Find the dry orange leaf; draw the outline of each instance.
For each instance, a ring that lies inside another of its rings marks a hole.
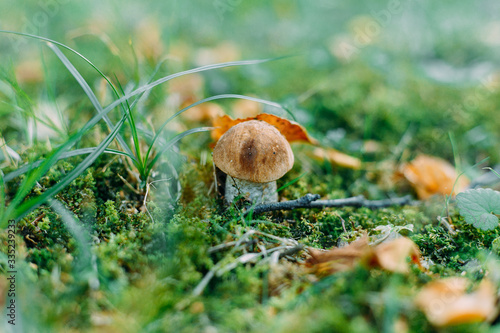
[[[262,113],[254,117],[250,117],[242,119],[233,119],[227,115],[215,118],[213,122],[214,130],[212,130],[212,138],[216,141],[230,128],[235,125],[242,122],[252,120],[259,120],[264,121],[276,127],[285,137],[289,142],[302,141],[313,144],[319,143],[315,139],[310,137],[304,127],[297,123],[271,114]]]
[[[403,165],[401,169],[404,176],[412,185],[415,189],[419,198],[422,199],[426,199],[435,194],[449,195],[450,194],[455,195],[467,187],[469,181],[465,176],[461,176],[458,180],[453,190],[453,187],[458,176],[458,174],[453,166],[449,163],[441,158],[425,155],[419,155],[411,162]]]
[[[343,153],[339,151],[332,148],[326,148],[328,149],[318,147],[313,150],[310,155],[313,158],[320,161],[326,160],[334,165],[338,165],[344,167],[354,169],[359,169],[361,166],[361,160],[357,158]]]
[[[410,257],[412,262],[420,266],[420,253],[418,248],[414,242],[405,237],[401,237],[392,241],[383,243],[375,247],[374,251],[373,262],[380,267],[389,271],[401,273],[409,273],[409,267],[407,262],[407,258]]]
[[[311,268],[317,275],[323,276],[351,269],[360,259],[370,252],[370,247],[368,243],[368,236],[365,236],[344,247],[330,249],[332,250],[325,251],[313,248],[308,248],[308,251],[311,256],[306,262],[306,266]]]
[[[410,239],[403,237],[374,246],[369,245],[367,235],[354,242],[344,247],[331,249],[327,251],[311,248],[308,249],[311,256],[306,262],[306,266],[311,268],[313,272],[321,276],[347,270],[351,268],[362,259],[374,267],[378,267],[392,272],[403,273],[409,273],[409,267],[406,259],[410,257],[413,263],[420,265],[420,254],[417,246]]]
[[[238,119],[234,120],[228,115],[222,115],[224,116],[215,117],[212,122],[212,126],[215,128],[211,131],[212,140],[213,138],[217,142],[223,134],[233,126],[243,121],[242,119]]]
[[[453,277],[437,280],[429,283],[423,287],[416,297],[415,302],[420,309],[424,312],[428,320],[435,326],[444,326],[484,321],[495,315],[496,289],[491,281],[485,279],[481,282],[476,290],[470,293],[466,293],[469,282],[466,278],[458,277]]]

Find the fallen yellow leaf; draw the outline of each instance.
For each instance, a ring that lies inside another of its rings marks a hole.
[[[357,158],[343,153],[339,151],[332,148],[321,148],[317,147],[309,155],[314,159],[319,161],[328,160],[331,164],[353,169],[359,169],[361,166],[361,160]]]
[[[373,259],[376,264],[382,268],[392,272],[405,273],[405,274],[409,272],[409,267],[407,262],[407,258],[410,257],[412,262],[418,264],[420,267],[420,253],[418,248],[414,242],[405,237],[401,237],[392,241],[383,243],[375,247]]]
[[[441,158],[425,155],[418,155],[412,162],[404,164],[401,168],[402,173],[415,189],[420,199],[426,199],[435,194],[449,195],[450,194],[455,195],[467,187],[469,181],[465,176],[461,176],[456,183],[458,174],[453,166],[449,163]],[[455,183],[455,188],[453,187]]]
[[[310,267],[314,273],[321,276],[333,274],[337,272],[345,271],[351,269],[359,260],[370,252],[370,247],[368,243],[368,236],[364,236],[346,246],[325,251],[313,248],[308,248],[308,251],[311,256],[306,262],[306,267]]]
[[[297,123],[271,114],[262,113],[254,117],[250,117],[242,119],[232,119],[230,116],[226,115],[220,117],[216,117],[213,121],[214,130],[212,130],[212,137],[216,142],[231,127],[239,123],[252,120],[259,120],[264,121],[276,127],[287,140],[289,142],[302,141],[313,144],[317,144],[317,140],[310,137],[304,127]]]
[[[496,289],[490,281],[485,279],[481,282],[476,290],[470,293],[466,293],[469,283],[466,278],[458,277],[452,277],[434,281],[429,283],[423,287],[416,297],[415,302],[420,309],[424,312],[429,322],[436,326],[444,326],[476,322],[485,321],[495,314],[496,293]]]
[[[392,272],[401,273],[409,273],[409,268],[407,258],[410,257],[412,262],[420,265],[420,254],[417,246],[410,239],[403,237],[374,246],[370,246],[368,242],[368,236],[365,236],[344,247],[323,251],[319,249],[308,248],[308,251],[311,256],[306,262],[306,266],[311,268],[312,272],[321,276],[343,271],[350,269],[361,260],[367,263],[371,267],[381,268]]]

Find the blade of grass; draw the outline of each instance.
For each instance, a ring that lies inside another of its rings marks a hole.
[[[148,160],[152,150],[154,144],[160,135],[166,125],[177,116],[191,108],[203,103],[215,100],[222,99],[227,99],[232,98],[249,100],[261,103],[267,105],[285,110],[284,107],[277,103],[257,98],[243,95],[233,94],[220,94],[222,95],[217,95],[206,98],[196,102],[180,110],[170,117],[160,126],[155,135],[151,143],[145,156],[145,160]]]
[[[96,148],[92,153],[88,156],[60,181],[42,194],[41,195],[24,202],[17,207],[11,203],[8,208],[5,217],[18,219],[39,206],[58,193],[68,185],[76,178],[84,172],[104,151],[111,143],[114,139],[125,120],[125,115],[115,127],[114,131],[109,134]],[[16,203],[23,199],[27,193],[24,191],[18,191],[13,201],[17,201]],[[0,224],[0,228],[4,228],[6,226]],[[1,222],[5,224],[5,219]],[[21,198],[20,194],[24,194]]]
[[[4,214],[6,206],[5,191],[5,184],[3,174],[3,173],[0,169],[0,221],[4,220],[3,219]]]
[[[448,134],[451,146],[452,146],[452,150],[454,159],[455,168],[459,171],[461,171],[460,159],[459,156],[458,149],[455,138],[453,132],[449,131]]]
[[[180,140],[186,136],[194,133],[201,132],[209,131],[213,129],[213,127],[198,127],[200,128],[196,128],[185,131],[177,135],[168,141],[167,143],[157,154],[150,162],[147,166],[147,174],[149,174],[152,168],[156,163],[160,156],[169,149],[176,143]]]
[[[260,60],[256,60],[238,61],[222,63],[204,66],[181,72],[169,75],[152,82],[134,90],[111,103],[106,107],[104,108],[103,112],[105,113],[109,112],[109,110],[114,108],[124,101],[129,99],[134,96],[141,94],[157,86],[170,80],[184,75],[206,71],[214,69],[217,69],[235,66],[249,65],[253,65],[267,62],[283,58],[285,57],[281,57],[279,58],[266,59]]]
[[[60,42],[44,37],[26,33],[4,30],[0,29],[0,33],[12,34],[20,36],[34,39],[54,44],[63,48],[73,53],[79,57],[87,63],[102,77],[103,77],[112,89],[116,97],[119,98],[119,95],[116,89],[112,83],[104,73],[95,65],[88,59],[79,52],[64,44]],[[121,104],[124,100],[124,98],[117,103],[111,109]],[[122,108],[124,111],[126,113],[125,109],[122,104]],[[108,112],[102,111],[106,114],[110,111],[108,109]]]
[[[499,178],[500,178],[500,175],[497,171],[490,167],[484,167],[483,169],[489,170],[493,173]]]
[[[70,132],[68,125],[64,119],[63,113],[60,108],[57,102],[56,98],[56,94],[51,84],[50,79],[51,73],[49,72],[42,48],[42,45],[39,45],[39,52],[42,66],[43,70],[47,97],[50,102],[54,105],[62,127],[61,129],[66,139]]]
[[[67,151],[69,149],[86,133],[101,120],[103,116],[110,112],[113,108],[109,106],[101,112],[96,115],[83,126],[77,133],[73,135],[47,158],[44,162],[27,177],[24,180],[20,187],[18,192],[12,201],[7,210],[8,213],[12,213],[11,209],[20,203],[22,199],[26,196],[39,179],[58,161],[60,155]],[[117,133],[116,129],[120,127],[115,127],[115,129],[112,133],[118,134]],[[121,121],[123,124],[125,117]]]
[[[24,165],[16,170],[11,172],[4,176],[4,181],[8,182],[21,175],[41,165],[45,160],[40,160],[35,162]],[[90,148],[83,148],[65,152],[59,155],[57,159],[58,160],[64,159],[81,155],[89,154],[95,151],[96,147],[92,147]],[[116,150],[107,148],[109,149],[105,149],[104,153],[116,154],[128,157],[129,155],[123,152]]]
[[[32,189],[40,178],[57,162],[57,157],[68,147],[70,140],[65,143],[48,156],[39,167],[35,169],[30,173],[27,176],[23,181],[19,187],[19,189],[7,208],[5,213],[4,218],[1,222],[0,228],[4,228],[4,225],[7,219],[11,218],[11,215],[17,205],[19,205],[25,197]]]
[[[156,86],[177,77],[189,74],[227,67],[238,66],[253,65],[278,60],[288,58],[291,56],[282,56],[273,58],[254,60],[248,60],[228,62],[213,64],[199,67],[185,71],[172,74],[152,82],[137,89],[113,102],[104,109],[105,114],[108,108],[114,108],[124,101],[129,99],[134,96],[151,89]],[[96,70],[112,87],[114,87],[109,80],[93,63],[80,53],[64,44],[48,38],[31,34],[24,33],[0,29],[0,33],[12,34],[52,43],[68,50],[74,53]],[[280,106],[284,110],[290,113],[288,110]]]
[[[59,59],[65,66],[75,79],[81,87],[99,114],[103,113],[103,109],[92,89],[90,87],[85,80],[74,66],[61,51],[59,48],[52,43],[48,42],[47,45],[56,55]],[[130,158],[134,159],[132,152],[121,135],[117,134],[117,139],[120,144],[125,151],[130,154]],[[114,126],[107,114],[103,114],[103,118],[110,129],[113,132]],[[111,83],[108,81],[109,85]]]
[[[456,178],[454,183],[450,194],[449,195],[445,195],[445,206],[441,215],[444,215],[444,211],[449,212],[449,205],[452,198],[452,193],[453,195],[456,186],[460,177],[467,173],[470,170],[487,161],[491,157],[487,157],[460,173]],[[445,215],[449,216],[449,214],[448,213]]]
[[[92,262],[91,241],[90,235],[76,218],[75,218],[73,213],[68,209],[59,200],[49,199],[49,204],[54,211],[61,216],[62,221],[72,236],[76,241],[78,254],[75,267],[78,274],[74,275],[80,279],[86,279],[90,287],[95,290],[99,287],[99,284],[97,268]]]
[[[133,160],[138,168],[140,173],[142,173],[143,160],[142,159],[141,154],[138,134],[137,129],[130,105],[129,105],[128,101],[129,100],[125,101],[127,109],[128,109],[128,119],[132,134],[132,137],[134,145],[135,151],[136,156],[135,154],[136,159],[134,160]],[[122,95],[126,94],[125,93],[121,84],[115,74],[115,78]]]
[[[292,185],[298,181],[303,177],[308,174],[308,172],[304,172],[304,173],[300,175],[294,179],[288,182],[276,190],[276,192],[280,192],[281,191],[287,187]]]

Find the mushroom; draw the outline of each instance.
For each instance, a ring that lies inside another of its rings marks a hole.
[[[252,202],[257,204],[271,202],[276,202],[278,198],[277,193],[276,180],[280,178],[292,168],[294,161],[294,157],[290,145],[284,136],[273,126],[263,121],[257,120],[250,120],[235,125],[222,135],[215,147],[213,153],[213,161],[215,166],[218,190],[220,194],[224,196],[226,201],[230,203],[239,195],[245,195]]]

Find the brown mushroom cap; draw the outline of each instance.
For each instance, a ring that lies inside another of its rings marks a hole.
[[[293,167],[294,157],[290,145],[283,135],[273,126],[263,121],[255,120],[243,122],[232,127],[220,138],[215,147],[213,153],[213,160],[216,166],[225,173],[233,177],[258,183],[263,183],[273,181],[280,178]]]

